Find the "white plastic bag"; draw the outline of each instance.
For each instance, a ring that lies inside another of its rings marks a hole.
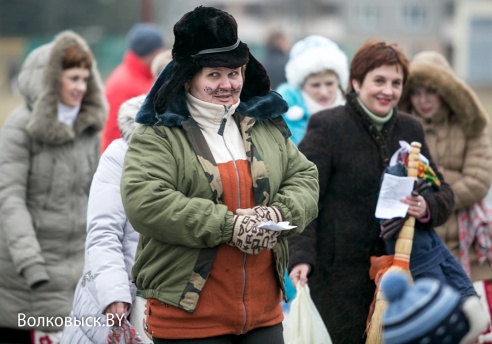
[[[296,296],[292,302],[288,319],[287,320],[284,331],[284,338],[285,344],[332,344],[330,336],[323,321],[310,296],[310,293],[308,285],[302,286],[298,283]]]

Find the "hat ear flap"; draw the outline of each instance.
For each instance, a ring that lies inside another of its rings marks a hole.
[[[195,74],[199,71],[201,67],[191,61],[185,63],[181,63],[176,61],[171,61],[172,65],[166,67],[165,72],[167,73],[161,73],[162,77],[160,76],[152,88],[151,93],[154,88],[159,86],[158,90],[155,93],[153,100],[154,111],[160,114],[165,112],[176,95],[184,90],[183,86],[186,82],[190,81]]]
[[[271,87],[270,80],[266,71],[262,64],[257,60],[254,57],[250,52],[249,54],[249,61],[246,66],[245,75],[244,85],[240,95],[241,100],[245,101],[254,96],[264,96],[270,91]]]

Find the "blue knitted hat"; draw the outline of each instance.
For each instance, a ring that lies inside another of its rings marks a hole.
[[[142,57],[164,47],[164,41],[163,36],[158,26],[154,24],[148,23],[138,23],[133,26],[129,31],[127,35],[128,48],[136,54],[141,57]]]
[[[383,336],[385,344],[436,343],[460,343],[461,339],[470,331],[469,320],[463,312],[463,302],[460,294],[450,287],[442,284],[436,280],[426,278],[418,279],[412,287],[408,277],[401,273],[389,273],[382,279],[382,289],[388,301],[388,306],[383,316]]]

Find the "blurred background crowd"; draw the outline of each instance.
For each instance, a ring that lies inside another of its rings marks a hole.
[[[432,116],[452,113],[460,117],[483,115],[480,123],[486,126],[484,118],[492,113],[492,0],[271,0],[267,1],[253,0],[72,0],[16,1],[0,0],[0,128],[9,113],[23,102],[19,90],[26,81],[26,74],[18,79],[21,66],[31,59],[26,57],[64,30],[73,30],[86,41],[90,49],[82,42],[75,44],[82,52],[91,50],[94,64],[78,66],[86,76],[84,83],[93,76],[95,81],[84,86],[83,94],[94,92],[102,99],[102,89],[97,89],[99,73],[104,85],[109,111],[100,102],[99,110],[108,116],[102,135],[102,153],[111,141],[124,135],[118,112],[123,101],[148,92],[158,74],[170,60],[169,51],[174,43],[173,26],[183,14],[200,5],[216,7],[232,14],[237,21],[240,40],[248,45],[251,53],[263,64],[271,80],[271,89],[276,90],[288,103],[289,108],[284,117],[292,132],[294,144],[299,144],[305,133],[309,116],[318,111],[345,104],[348,96],[364,98],[364,91],[351,74],[349,83],[348,66],[358,61],[357,54],[361,46],[371,37],[394,44],[414,63],[408,88],[400,104],[406,112],[420,115],[426,124],[432,123]],[[485,170],[486,180],[473,191],[483,197],[490,183],[490,147],[489,142],[478,166]],[[446,131],[447,142],[431,139],[439,153],[439,144],[445,147],[442,159],[449,157],[448,148],[459,141],[459,131]],[[452,149],[463,167],[473,167],[473,161],[462,157],[471,154],[473,143],[465,141],[461,149]],[[81,102],[72,109],[58,106],[57,114],[78,117]],[[111,302],[104,312],[119,314],[128,310],[121,308],[123,301]],[[433,100],[434,112],[426,119],[424,108],[429,99]],[[80,283],[83,287],[91,277],[91,270],[87,265]],[[57,42],[78,41],[77,35],[66,33]],[[98,132],[102,128],[102,115],[94,125]],[[96,131],[91,132],[91,141],[98,142]],[[47,125],[36,131],[41,134],[51,128]],[[428,68],[418,75],[420,62]],[[492,206],[492,194],[489,190],[486,200]],[[59,61],[54,54],[49,61],[56,65]],[[41,87],[45,90],[54,83],[44,82]],[[3,148],[8,152],[6,143],[16,140],[5,139]],[[92,148],[90,160],[99,154]],[[145,98],[139,98],[138,104],[129,104],[137,108]],[[382,127],[387,122],[377,122],[384,113],[374,122]],[[484,108],[474,99],[474,90]],[[487,134],[485,129],[481,142],[487,141]],[[137,23],[151,23],[135,29]],[[436,56],[443,64],[434,65]],[[454,170],[443,163],[442,169]],[[326,88],[326,94],[320,93],[319,88]],[[72,118],[69,126],[77,128]],[[488,243],[490,254],[492,258],[492,244]],[[28,82],[36,79],[29,73]],[[32,71],[41,70],[35,64]],[[133,114],[134,107],[126,109]],[[483,281],[489,277],[476,277]],[[466,174],[460,169],[457,175]],[[11,123],[3,129],[13,127]],[[474,177],[478,174],[466,172]],[[91,99],[82,95],[83,100]]]
[[[97,61],[102,77],[106,78],[114,67],[120,62],[125,50],[125,36],[130,27],[138,21],[153,22],[161,27],[168,48],[172,47],[172,26],[184,11],[190,10],[201,4],[221,8],[234,15],[240,28],[239,35],[259,58],[266,57],[269,38],[273,33],[282,32],[287,39],[282,48],[287,50],[292,43],[311,34],[323,35],[337,42],[350,58],[363,41],[371,37],[396,42],[410,58],[421,50],[435,50],[441,52],[450,62],[454,70],[477,90],[486,106],[491,106],[492,68],[492,0],[407,0],[403,1],[383,0],[271,0],[267,2],[256,0],[191,0],[169,1],[145,0],[96,0],[76,1],[72,0],[18,1],[0,0],[0,124],[5,115],[20,102],[15,92],[15,75],[24,58],[32,49],[52,39],[55,34],[64,29],[71,29],[82,35],[89,43]]]
[[[198,5],[215,6],[233,14],[238,22],[240,37],[269,70],[268,61],[275,65],[282,65],[292,44],[309,35],[316,34],[328,37],[336,42],[347,55],[350,60],[357,49],[366,39],[374,37],[397,43],[409,58],[424,50],[433,50],[442,53],[450,63],[456,73],[474,88],[488,113],[492,113],[492,21],[492,0],[407,0],[403,1],[383,0],[271,0],[267,2],[258,0],[191,0],[169,1],[147,0],[46,0],[42,1],[28,0],[18,1],[0,0],[0,125],[11,110],[22,102],[16,87],[17,72],[28,53],[38,46],[51,40],[55,34],[65,29],[72,29],[86,39],[95,56],[103,81],[121,61],[126,48],[126,35],[131,26],[139,22],[153,22],[161,28],[165,41],[165,47],[171,49],[173,42],[172,26],[182,14]],[[282,81],[283,75],[276,76],[274,71],[268,70],[275,87]]]

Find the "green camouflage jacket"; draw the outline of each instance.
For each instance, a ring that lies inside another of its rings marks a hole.
[[[153,91],[159,86],[159,79],[135,119],[142,124],[135,132],[126,155],[121,184],[122,199],[127,216],[134,227],[141,235],[132,274],[137,287],[146,298],[155,298],[190,312],[194,310],[215,258],[219,244],[231,241],[233,233],[233,214],[222,202],[222,187],[217,166],[198,125],[189,114],[184,95],[180,94],[167,112],[155,117],[152,106]],[[283,234],[272,251],[275,260],[279,282],[282,287],[288,258],[287,237],[300,233],[308,223],[317,216],[318,188],[317,170],[314,164],[307,160],[288,137],[290,133],[281,116],[285,109],[285,103],[277,93],[271,91],[267,96],[241,103],[233,116],[238,124],[250,164],[256,205],[274,205],[280,209],[285,220],[298,227]]]

